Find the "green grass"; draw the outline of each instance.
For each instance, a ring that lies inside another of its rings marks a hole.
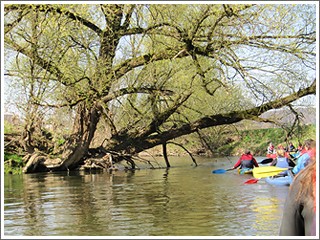
[[[226,144],[220,147],[219,150],[221,152],[227,152],[231,155],[238,155],[241,150],[247,148],[252,151],[256,155],[265,155],[269,142],[271,142],[276,146],[281,143],[283,146],[287,146],[287,142],[285,142],[286,133],[283,129],[279,128],[269,128],[267,129],[247,130],[238,132],[240,136],[238,136],[241,140],[232,142],[230,144]],[[316,139],[316,125],[306,125],[303,129],[299,138],[295,136],[289,140],[297,147],[299,142],[303,143],[308,138]]]
[[[7,174],[21,174],[23,169],[24,164],[21,156],[15,154],[7,153],[5,151],[4,158],[4,173]]]

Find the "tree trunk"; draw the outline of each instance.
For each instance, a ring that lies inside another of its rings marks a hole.
[[[73,134],[69,138],[64,145],[63,154],[62,152],[61,158],[57,158],[53,159],[48,158],[44,161],[38,162],[33,160],[35,159],[31,157],[27,164],[28,167],[23,170],[26,173],[41,171],[71,170],[79,166],[79,162],[83,159],[84,155],[87,154],[90,144],[92,140],[98,123],[100,118],[100,113],[96,107],[92,107],[91,110],[87,108],[85,104],[80,104],[78,107],[73,129]]]
[[[73,133],[70,138],[67,142],[65,146],[66,146],[62,155],[63,163],[62,168],[66,169],[66,168],[70,169],[77,167],[78,163],[87,152],[89,148],[91,142],[94,136],[95,131],[100,118],[100,114],[97,108],[93,106],[92,110],[88,109],[84,104],[81,104],[78,109],[77,116],[75,120]]]
[[[170,165],[167,154],[167,147],[166,143],[164,143],[162,144],[163,150],[163,156],[165,160],[167,168],[170,168]]]

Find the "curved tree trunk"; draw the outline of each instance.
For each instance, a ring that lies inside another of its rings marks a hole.
[[[86,106],[81,105],[78,109],[77,115],[74,126],[74,131],[70,138],[65,145],[66,147],[62,155],[63,163],[63,168],[71,168],[76,167],[81,159],[87,152],[90,144],[94,136],[95,131],[100,118],[100,114],[97,108],[95,106],[90,110],[86,108]]]
[[[91,110],[86,107],[85,104],[80,104],[78,107],[73,129],[73,133],[69,138],[64,145],[64,149],[61,158],[50,159],[50,158],[43,159],[42,155],[38,162],[35,158],[30,157],[27,165],[24,169],[24,172],[27,173],[41,171],[50,171],[67,170],[71,170],[77,167],[84,156],[87,153],[95,132],[101,115],[99,111],[95,106]]]
[[[273,101],[251,109],[204,117],[192,123],[183,125],[179,128],[162,132],[155,134],[151,134],[150,127],[146,127],[146,132],[150,132],[150,134],[141,134],[141,132],[136,135],[126,133],[122,135],[115,135],[111,138],[106,147],[108,151],[112,151],[125,154],[130,154],[132,155],[161,144],[164,144],[168,141],[175,138],[192,133],[200,129],[227,124],[235,123],[245,119],[249,119],[257,121],[268,121],[258,117],[263,113],[271,109],[281,108],[302,97],[311,94],[315,94],[316,90],[316,82],[314,81],[310,86],[284,98]],[[40,163],[32,159],[32,163],[28,164],[28,169],[32,169],[32,171],[37,171],[37,168],[32,165],[39,165],[39,169],[44,169],[44,165],[47,170],[66,170],[76,168],[81,160],[88,151],[101,115],[99,109],[96,105],[89,110],[84,104],[80,104],[78,110],[74,126],[74,132],[66,143],[64,151],[62,155],[62,160],[57,163],[57,159],[43,161],[43,158],[39,159]]]

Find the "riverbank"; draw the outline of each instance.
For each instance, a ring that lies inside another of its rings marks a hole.
[[[240,156],[243,150],[247,148],[256,156],[265,156],[269,142],[273,142],[274,145],[283,144],[285,147],[287,144],[285,140],[286,133],[284,129],[278,128],[269,128],[265,129],[245,130],[231,133],[220,138],[219,143],[209,139],[214,139],[214,136],[206,135],[206,144],[199,139],[198,135],[193,134],[176,139],[173,144],[171,142],[167,144],[167,155],[170,156],[188,156],[187,155],[213,157],[230,156]],[[18,156],[14,154],[5,153],[4,162],[4,172],[8,174],[21,174],[24,166],[23,156]],[[307,125],[294,134],[294,137],[289,140],[297,147],[299,142],[303,143],[308,138],[316,139],[316,125]],[[139,157],[150,157],[163,156],[163,150],[161,145],[155,147],[139,153]]]

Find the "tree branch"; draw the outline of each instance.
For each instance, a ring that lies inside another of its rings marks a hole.
[[[133,151],[138,152],[158,145],[168,141],[175,138],[188,134],[192,133],[200,129],[216,126],[235,123],[245,119],[254,119],[259,116],[263,113],[269,110],[273,109],[277,109],[287,105],[300,98],[312,94],[316,94],[316,79],[309,87],[308,87],[290,95],[286,97],[270,102],[261,105],[257,107],[242,111],[236,111],[224,114],[220,114],[208,116],[202,118],[194,122],[183,125],[181,127],[162,132],[155,135],[150,136],[145,139],[135,139],[135,146]],[[140,150],[139,147],[144,146]]]

